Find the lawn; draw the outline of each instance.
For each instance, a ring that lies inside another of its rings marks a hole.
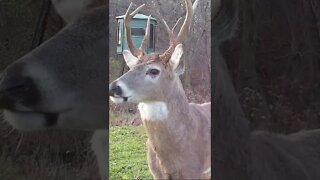
[[[152,179],[152,176],[149,171],[147,163],[146,147],[145,145],[147,138],[143,126],[114,126],[110,128],[109,141],[109,151],[110,159],[109,163],[110,167],[110,180],[131,179]]]

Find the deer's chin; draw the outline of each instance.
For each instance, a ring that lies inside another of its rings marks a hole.
[[[128,100],[131,98],[127,97],[116,97],[110,96],[110,100],[115,103],[118,104],[127,102],[131,102]]]
[[[48,112],[23,111],[11,110],[4,110],[3,112],[5,121],[6,121],[15,128],[21,130],[25,131],[44,130],[50,128],[62,128],[67,129],[88,130],[105,129],[105,127],[107,116],[107,112],[105,109],[105,105],[93,104],[94,105],[80,106],[75,106],[72,108],[63,111],[46,113]]]
[[[26,131],[30,131],[46,129],[47,128],[56,126],[58,121],[59,115],[59,113],[45,113],[29,111],[6,110],[5,110],[3,112],[4,116],[4,120],[6,121],[15,128],[19,130]]]

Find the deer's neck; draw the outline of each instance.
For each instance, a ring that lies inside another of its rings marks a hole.
[[[214,161],[212,162],[215,166],[213,174],[216,174],[217,179],[226,178],[232,179],[236,176],[239,180],[248,179],[248,173],[250,169],[250,133],[247,119],[245,117],[240,105],[239,101],[228,72],[226,64],[220,53],[216,48],[213,52],[214,57],[213,66],[214,67],[213,76],[214,87],[213,92],[214,105],[213,112],[213,137],[214,147],[212,156],[214,157]]]
[[[176,87],[172,88],[168,88],[164,96],[161,101],[143,102],[138,105],[141,117],[147,132],[148,136],[152,143],[159,144],[168,144],[173,143],[179,139],[184,135],[185,130],[193,126],[193,122],[190,116],[189,107],[188,101],[179,79],[177,79]],[[161,136],[161,138],[158,137]]]
[[[184,114],[188,114],[189,110],[189,104],[179,78],[177,77],[175,81],[171,87],[166,88],[163,92],[159,92],[159,96],[161,96],[161,100],[153,101],[147,101],[139,103],[138,107],[140,112],[141,118],[143,121],[158,122],[167,123],[171,122],[175,122]]]

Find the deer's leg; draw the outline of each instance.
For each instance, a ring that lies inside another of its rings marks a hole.
[[[148,162],[149,168],[152,174],[154,179],[163,179],[165,178],[162,172],[161,173],[161,168],[160,163],[156,156],[156,154],[153,149],[149,141],[149,139],[148,139],[146,144],[147,146],[147,150]]]
[[[108,151],[108,145],[107,141],[108,137],[108,131],[106,130],[96,130],[93,135],[91,141],[92,145],[92,149],[94,152],[96,156],[98,164],[100,176],[102,180],[103,180],[107,179],[108,173]]]

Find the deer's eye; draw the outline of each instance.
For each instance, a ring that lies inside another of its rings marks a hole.
[[[157,69],[149,69],[146,74],[153,75],[154,76],[159,74],[161,72]]]

